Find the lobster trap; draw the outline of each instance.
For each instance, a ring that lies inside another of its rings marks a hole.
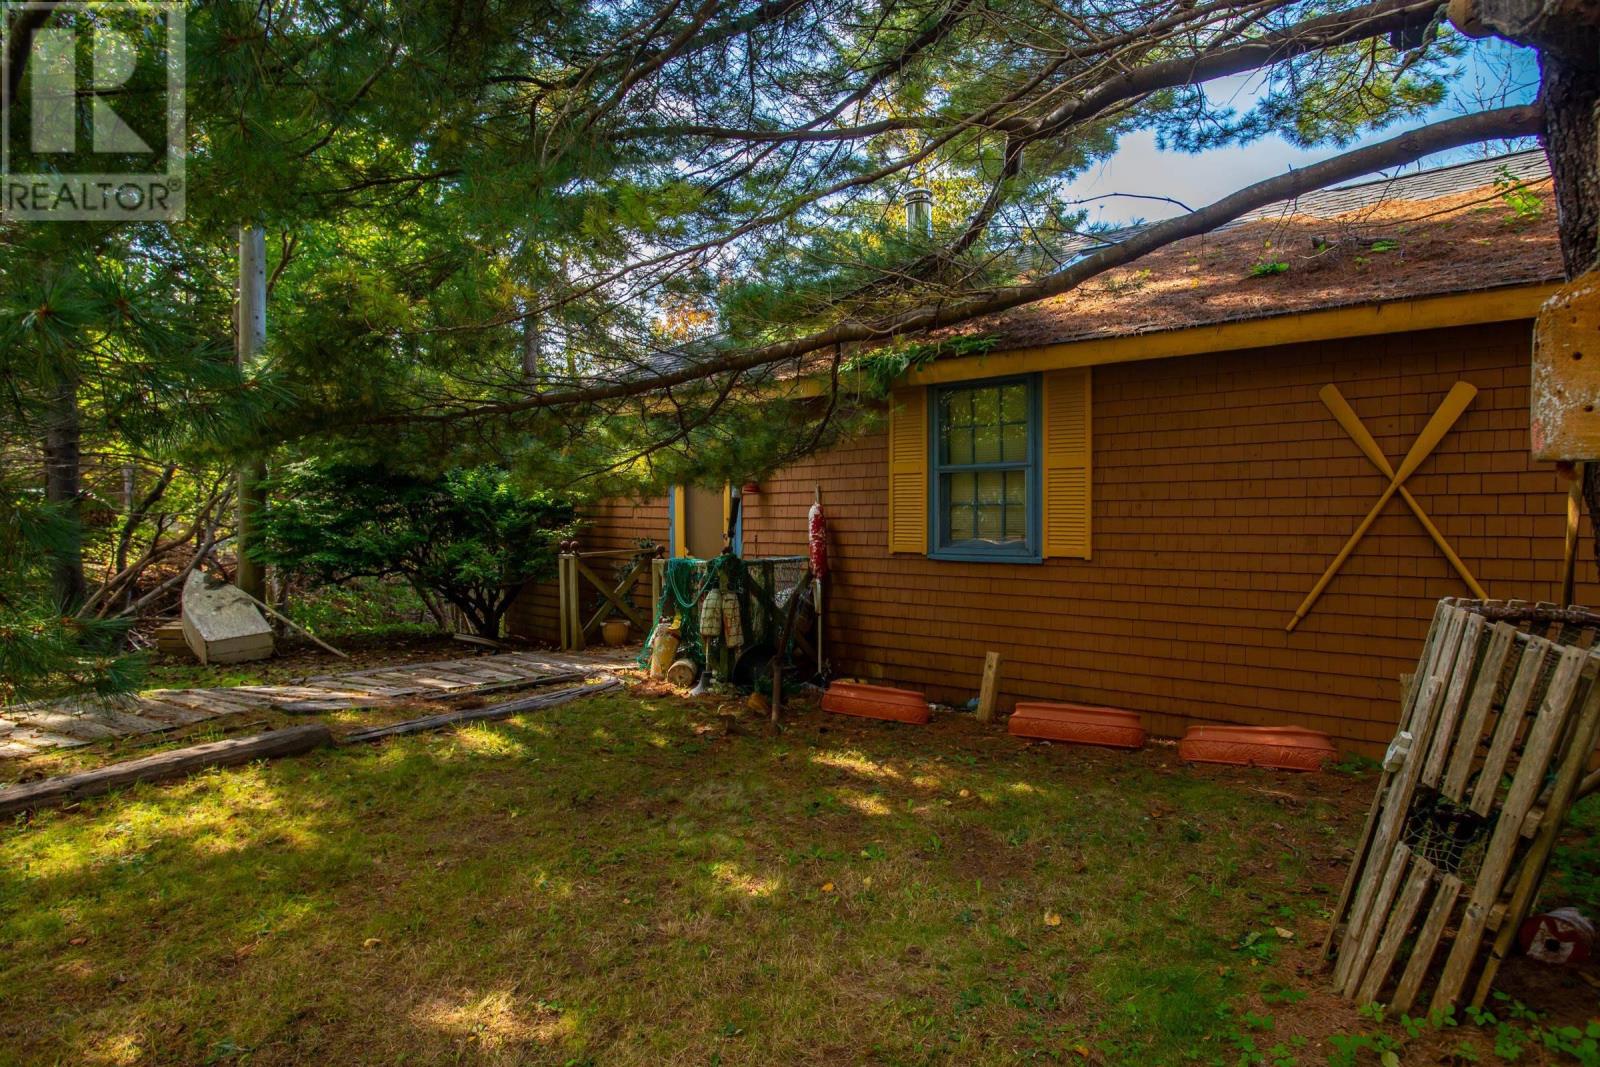
[[[1600,649],[1595,648],[1600,615],[1581,608],[1452,598],[1439,603],[1416,672],[1405,682],[1400,729],[1384,760],[1382,776],[1324,945],[1324,956],[1337,952],[1332,981],[1338,993],[1361,1004],[1384,999],[1393,1012],[1409,1012],[1431,981],[1430,1013],[1460,1003],[1475,969],[1478,975],[1469,1003],[1481,1006],[1536,897],[1554,843],[1600,734]]]

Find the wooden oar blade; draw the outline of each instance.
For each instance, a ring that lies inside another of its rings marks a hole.
[[[1404,482],[1430,454],[1472,402],[1478,391],[1475,385],[1460,380],[1451,389],[1444,400],[1421,432],[1395,474],[1395,481]]]
[[[1387,477],[1394,478],[1394,471],[1389,460],[1336,385],[1328,384],[1319,391],[1319,397],[1339,424],[1353,440],[1364,455]]]

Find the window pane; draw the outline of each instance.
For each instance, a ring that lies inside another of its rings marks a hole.
[[[1015,507],[1010,507],[1005,511],[1004,522],[1004,537],[1006,541],[1022,541],[1026,540],[1025,519],[1025,511]]]
[[[1030,415],[1027,386],[1019,383],[1000,387],[982,387],[945,390],[940,393],[940,462],[948,465],[1022,463],[1028,461],[1028,427]]]
[[[974,432],[973,463],[991,463],[1000,462],[1003,458],[999,428],[997,424],[990,423],[979,425]]]
[[[974,422],[980,425],[994,426],[1000,421],[1000,390],[996,388],[982,388],[969,391],[973,399]]]
[[[1027,387],[1023,384],[1017,383],[1003,387],[1001,391],[1001,410],[1003,422],[1011,423],[1025,423],[1027,419]]]
[[[944,437],[944,456],[941,460],[949,464],[970,464],[973,460],[973,431],[970,426],[952,426]]]
[[[1026,541],[1026,473],[1022,471],[1007,471],[1005,475],[1005,496],[1006,504],[1003,522],[1005,539],[1009,541]]]
[[[985,506],[979,508],[977,514],[977,536],[984,540],[996,541],[1000,539],[1001,531],[1001,509],[997,506]]]
[[[1008,423],[1003,427],[1002,436],[1002,461],[1011,462],[1022,462],[1027,460],[1027,427],[1025,423],[1013,424]]]
[[[951,542],[957,542],[971,540],[974,536],[973,513],[972,506],[965,504],[952,504],[948,511],[949,535]]]
[[[1026,471],[1006,471],[1005,476],[1005,498],[1008,504],[1016,506],[1024,505],[1026,500]]]
[[[1004,483],[1006,472],[994,471],[977,473],[977,501],[981,504],[988,505],[1000,503],[1004,490]]]
[[[956,473],[948,476],[949,491],[948,498],[952,503],[972,504],[976,499],[976,475]]]

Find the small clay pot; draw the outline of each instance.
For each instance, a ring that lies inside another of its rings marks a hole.
[[[602,625],[602,640],[605,645],[615,647],[625,645],[628,639],[631,624],[626,620],[619,618],[612,618],[606,620]]]

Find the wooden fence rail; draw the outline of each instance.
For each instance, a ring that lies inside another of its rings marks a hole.
[[[575,541],[563,542],[558,560],[559,611],[559,633],[562,650],[583,650],[595,630],[611,615],[616,614],[627,620],[643,634],[649,633],[654,603],[643,608],[634,603],[634,590],[641,576],[650,573],[654,591],[658,570],[651,565],[665,552],[663,546],[657,545],[630,550],[579,551]],[[587,560],[623,560],[633,560],[614,585],[603,579]],[[582,618],[586,586],[600,594],[600,604],[586,619]]]

